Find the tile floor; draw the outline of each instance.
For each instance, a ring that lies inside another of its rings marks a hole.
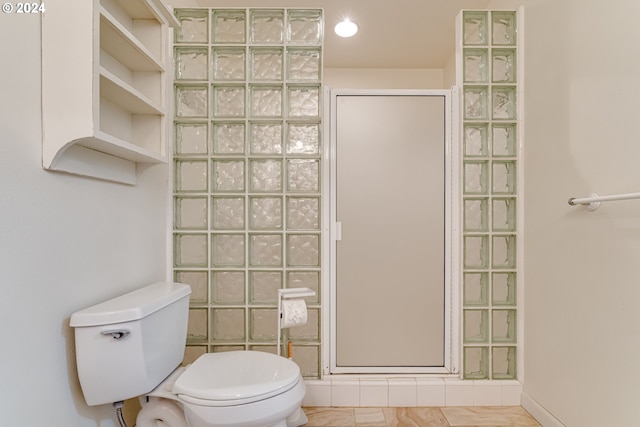
[[[324,407],[307,407],[303,408],[309,420],[305,427],[466,427],[475,427],[479,426],[490,427],[539,427],[539,423],[521,407],[441,407],[365,408]]]

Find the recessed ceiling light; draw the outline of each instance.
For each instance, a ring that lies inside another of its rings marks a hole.
[[[358,29],[358,25],[354,22],[348,19],[346,19],[336,25],[334,29],[336,34],[341,37],[351,37],[357,33]]]

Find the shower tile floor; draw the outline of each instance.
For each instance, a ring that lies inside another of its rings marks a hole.
[[[304,410],[309,420],[305,427],[463,427],[476,427],[480,426],[489,427],[537,427],[541,425],[521,407],[441,407],[364,408],[330,407],[305,407]]]

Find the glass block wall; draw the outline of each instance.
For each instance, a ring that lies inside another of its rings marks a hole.
[[[174,48],[175,73],[174,220],[174,280],[192,285],[186,363],[204,353],[243,349],[276,352],[278,288],[310,287],[320,295],[321,129],[321,94],[323,15],[321,10],[279,9],[176,9],[175,13],[183,27],[175,33]],[[300,365],[304,377],[319,377],[320,337],[320,296],[307,299],[309,321],[306,326],[291,328],[285,338],[294,343],[293,359]]]
[[[463,373],[465,379],[516,379],[517,310],[516,291],[517,278],[516,251],[517,230],[516,226],[518,145],[517,118],[517,19],[515,11],[463,11],[462,16],[462,48],[458,56],[460,68],[458,85],[463,87],[463,297]]]

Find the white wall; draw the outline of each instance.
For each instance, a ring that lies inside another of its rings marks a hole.
[[[443,68],[443,88],[447,89],[452,87],[456,85],[456,54],[452,53],[451,57],[447,61]]]
[[[40,19],[38,15],[1,14],[0,19],[0,51],[3,63],[0,72],[0,321],[2,327],[2,342],[0,354],[0,424],[8,426],[45,426],[92,427],[117,425],[110,406],[90,408],[84,402],[77,379],[74,357],[73,335],[68,325],[70,314],[77,310],[165,277],[166,267],[166,234],[167,166],[155,166],[145,172],[139,185],[132,187],[43,171],[41,164],[40,61]]]
[[[443,88],[443,69],[359,69],[337,68],[325,68],[323,71],[323,84],[333,89],[439,89]]]
[[[613,3],[596,0],[524,0],[526,17],[525,113],[526,137],[524,150],[525,196],[524,252],[525,266],[525,364],[524,391],[567,427],[640,426],[640,414],[637,408],[640,395],[640,200],[605,203],[595,212],[567,205],[568,198],[585,196],[592,192],[611,194],[640,191],[640,145],[638,135],[640,88],[639,3],[635,0],[621,0]],[[495,1],[493,7],[512,7],[515,2]]]

